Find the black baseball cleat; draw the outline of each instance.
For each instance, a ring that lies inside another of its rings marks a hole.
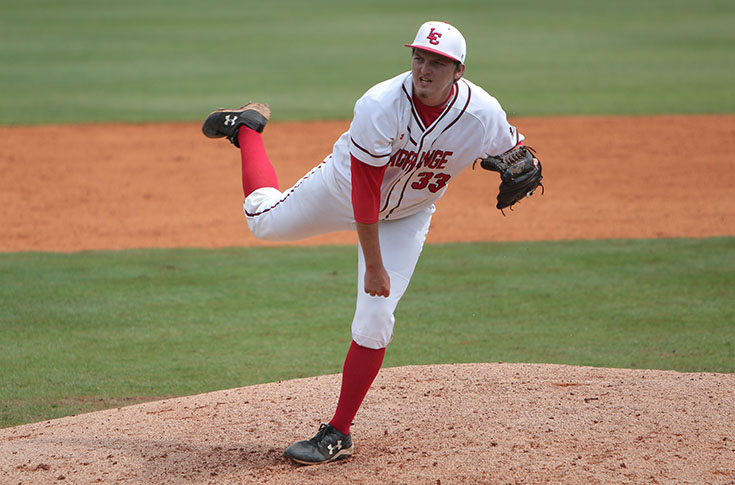
[[[237,137],[239,128],[244,125],[260,133],[262,133],[270,117],[271,112],[267,105],[259,103],[249,103],[237,109],[220,109],[213,112],[206,118],[202,126],[202,131],[204,135],[210,138],[221,138],[225,137],[236,146],[239,148],[239,143]]]
[[[304,465],[313,465],[327,463],[332,461],[344,459],[352,455],[353,449],[351,434],[345,435],[328,424],[321,424],[318,433],[311,440],[300,441],[289,446],[284,452],[284,457],[288,458],[296,463]]]

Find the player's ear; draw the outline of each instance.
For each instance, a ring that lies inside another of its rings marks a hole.
[[[457,68],[455,69],[454,78],[455,82],[459,80],[463,75],[465,70],[465,66],[461,63],[457,63]]]

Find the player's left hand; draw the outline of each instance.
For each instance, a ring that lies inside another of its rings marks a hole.
[[[366,269],[364,281],[364,289],[366,293],[372,296],[379,296],[388,297],[390,294],[390,278],[385,268],[381,266],[382,267],[371,269]]]
[[[542,182],[542,166],[540,160],[536,157],[533,149],[524,145],[520,145],[498,156],[489,156],[475,160],[473,168],[478,161],[483,169],[497,172],[501,174],[501,182],[497,199],[497,208],[502,210],[508,207],[512,210],[513,205],[517,203],[523,198],[532,196],[537,187],[541,186],[543,195],[544,188]]]

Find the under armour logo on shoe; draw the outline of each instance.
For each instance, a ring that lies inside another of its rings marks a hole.
[[[225,126],[233,126],[235,125],[237,120],[237,116],[235,115],[227,115],[225,116],[225,120],[224,122]]]
[[[330,456],[334,454],[335,451],[339,451],[342,447],[342,440],[338,440],[336,444],[336,446],[334,446],[330,444],[327,447],[329,451]]]

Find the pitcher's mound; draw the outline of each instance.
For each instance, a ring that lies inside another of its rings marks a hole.
[[[735,479],[735,374],[681,373],[670,371],[609,369],[571,366],[495,363],[386,368],[381,371],[354,423],[355,456],[346,460],[316,467],[297,467],[282,458],[282,450],[293,441],[309,438],[316,432],[320,421],[330,419],[339,391],[339,374],[253,386],[137,405],[0,430],[0,483],[147,483],[370,484],[585,483],[732,483]]]

